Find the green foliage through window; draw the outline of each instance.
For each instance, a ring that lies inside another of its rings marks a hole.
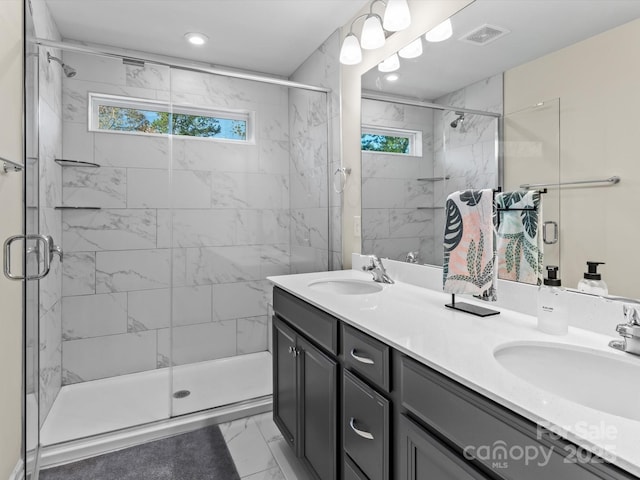
[[[385,135],[379,134],[363,133],[361,137],[361,150],[367,151],[406,154],[410,154],[410,139],[406,137]]]
[[[160,134],[166,134],[170,133],[174,135],[198,137],[213,137],[237,140],[247,140],[247,121],[243,120],[179,113],[172,114],[168,112],[104,105],[98,105],[98,129],[103,130]]]

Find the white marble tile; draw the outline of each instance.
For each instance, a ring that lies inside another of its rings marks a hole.
[[[170,289],[143,290],[127,292],[128,304],[128,332],[134,332],[164,328],[168,328],[170,325],[171,300]]]
[[[287,175],[289,174],[289,140],[279,140],[263,139],[265,138],[259,140],[258,144],[259,152],[259,170],[264,173],[271,173]]]
[[[295,157],[295,147],[292,151],[291,175],[290,178],[291,204],[299,208],[312,208],[325,207],[328,203],[327,180],[327,167],[304,167],[294,163]]]
[[[270,469],[250,475],[243,477],[242,476],[242,480],[287,480],[279,467],[275,467]]]
[[[102,166],[158,169],[168,171],[170,163],[170,154],[168,137],[160,137],[128,134],[106,133],[95,133],[94,144],[95,148],[94,161]]]
[[[251,418],[246,418],[220,425],[220,430],[226,442],[237,469],[240,477],[243,477],[274,468],[278,466],[257,425]]]
[[[173,156],[173,165],[175,169],[241,173],[252,172],[256,173],[260,171],[259,149],[258,145],[216,141],[209,139],[187,139],[174,138],[172,150]]]
[[[390,238],[390,209],[384,208],[373,209],[371,208],[363,208],[361,212],[361,238],[369,240],[380,238]]]
[[[405,261],[407,253],[410,252],[419,251],[421,238],[416,237],[412,237],[408,238],[381,239],[371,240],[363,240],[362,250],[363,254],[375,254],[381,257],[399,261]]]
[[[311,208],[307,209],[291,209],[291,243],[300,246],[309,246],[317,248],[327,248],[328,244],[328,212],[326,208]]]
[[[265,413],[259,414],[252,417],[257,426],[261,433],[264,439],[268,443],[274,441],[279,440],[283,438],[281,433],[276,425],[273,420],[273,413],[274,412],[270,411]]]
[[[63,343],[63,368],[65,372],[66,383],[75,383],[79,381],[86,381],[154,369],[156,368],[156,331],[151,331],[139,332],[68,341]]]
[[[170,329],[158,330],[158,356],[170,358],[171,353],[175,365],[179,365],[234,356],[236,352],[236,320],[204,323],[195,325],[179,326],[173,328],[172,342],[170,342]]]
[[[322,250],[310,247],[291,246],[290,267],[290,273],[305,273],[317,271],[323,271],[328,270],[329,255],[326,249]],[[269,275],[278,275],[276,273]]]
[[[51,308],[46,311],[40,311],[41,316],[39,322],[39,366],[40,402],[41,422],[43,422],[56,397],[61,385],[62,379],[62,342],[61,338],[62,322],[62,313],[61,302],[56,302]]]
[[[237,319],[237,354],[246,354],[268,350],[268,333],[267,316],[245,318],[241,318]]]
[[[242,209],[237,211],[237,245],[275,244],[289,243],[290,224],[291,220],[289,210],[246,210]]]
[[[260,247],[260,274],[259,278],[263,279],[269,276],[276,275],[282,275],[291,273],[291,248],[289,244],[282,244],[278,245],[264,245]],[[326,253],[326,246],[324,249]]]
[[[63,212],[63,243],[66,251],[86,251],[148,249],[156,247],[156,210],[128,209],[104,209],[99,211],[87,210],[69,210]]]
[[[291,448],[284,438],[267,443],[269,448],[277,462],[286,480],[312,480],[312,477],[300,459],[296,457],[295,453]]]
[[[174,326],[180,326],[204,323],[212,321],[212,288],[209,284],[204,286],[177,287],[172,290],[173,298],[173,317],[172,322]]]
[[[47,57],[47,52],[58,58],[62,58],[62,52],[58,49],[46,47],[40,47],[39,52],[38,71],[39,77],[38,81],[39,87],[39,95],[41,102],[47,103],[56,114],[61,115],[62,111],[62,68],[55,62],[48,62]]]
[[[40,129],[39,136],[39,167],[40,173],[39,178],[40,206],[54,207],[60,205],[62,200],[62,184],[61,180],[62,176],[61,167],[53,161],[57,158],[61,158],[62,143],[61,140],[61,132],[62,126],[58,114],[52,110],[47,103],[40,101],[39,109],[40,125],[47,125],[46,129]]]
[[[94,134],[88,131],[88,127],[86,124],[67,122],[63,122],[62,127],[62,158],[70,160],[75,160],[93,162],[94,152]]]
[[[222,247],[187,248],[186,267],[187,283],[191,285],[200,285],[257,280],[261,278],[261,250],[259,246],[228,246]]]
[[[114,168],[104,167],[100,168],[84,167],[67,167],[62,170],[62,200],[64,205],[112,208],[121,208],[126,207],[126,170],[122,168]]]
[[[267,314],[267,298],[271,290],[269,281],[264,280],[257,281],[230,283],[225,283],[213,285],[213,307],[214,315],[217,320],[224,320],[237,318],[261,316]]]
[[[362,181],[362,201],[366,208],[404,208],[424,206],[431,206],[433,199],[433,195],[432,186],[427,182],[422,182],[415,180],[393,179],[367,178]]]
[[[150,250],[113,251],[96,253],[96,293],[103,293],[164,288],[169,287],[170,271],[170,251],[166,249]]]
[[[115,294],[89,295],[64,297],[62,302],[63,322],[63,337],[64,341],[86,338],[125,333],[127,332],[127,296],[125,292]]]
[[[141,67],[132,65],[124,65],[125,82],[126,86],[157,90],[169,90],[171,73],[169,67],[155,64],[148,63]]]
[[[433,234],[433,222],[434,210],[402,209],[393,209],[389,211],[390,237],[394,238],[405,237],[422,237]]]
[[[228,209],[221,210],[211,209],[175,209],[173,213],[173,246],[180,247],[199,247],[232,245],[236,244],[236,234],[237,216],[235,211]],[[160,243],[164,245],[170,242],[164,238]],[[163,222],[166,220],[163,214]]]
[[[421,164],[425,162],[422,157],[415,157],[411,156],[364,152],[362,154],[362,177],[389,178],[399,178],[414,179],[420,177],[420,170]]]
[[[284,209],[289,207],[289,189],[288,176],[282,175],[239,173],[216,173],[213,175],[211,205],[215,208],[243,208],[266,209]]]
[[[127,171],[127,180],[126,184],[127,194],[127,208],[171,208],[170,183],[170,175],[168,169],[147,169],[129,168]]]
[[[212,173],[203,171],[174,170],[172,175],[171,194],[171,206],[174,208],[210,208],[211,204]]]
[[[77,73],[73,78],[76,81],[83,81],[104,83],[114,85],[124,85],[125,75],[125,66],[120,59],[100,56],[70,51],[64,51],[64,62],[76,69]]]

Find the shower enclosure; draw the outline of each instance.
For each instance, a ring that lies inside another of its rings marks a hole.
[[[65,49],[65,44],[46,41],[34,46],[33,90],[27,96],[35,104],[26,140],[38,146],[32,156],[33,173],[27,172],[27,199],[34,231],[52,236],[63,252],[62,263],[55,257],[50,274],[39,282],[28,282],[27,367],[30,472],[37,471],[37,446],[43,445],[41,466],[95,451],[86,439],[94,436],[93,445],[109,439],[108,433],[118,431],[120,445],[126,444],[129,428],[185,415],[202,423],[224,412],[225,419],[271,408],[270,306],[271,288],[267,276],[330,269],[328,179],[330,117],[327,89],[246,75],[210,71]],[[69,76],[47,54],[57,57],[77,74]]]

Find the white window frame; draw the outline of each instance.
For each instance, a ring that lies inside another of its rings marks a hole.
[[[374,125],[365,125],[363,124],[361,128],[361,137],[366,134],[387,136],[409,138],[409,151],[406,153],[384,152],[369,150],[360,150],[364,153],[371,154],[396,155],[407,156],[422,157],[422,138],[423,132],[421,131],[396,128]]]
[[[126,108],[200,116],[204,116],[234,120],[242,120],[246,122],[246,136],[245,140],[216,137],[202,137],[182,135],[175,135],[176,138],[246,144],[255,144],[255,112],[246,110],[240,110],[212,108],[204,108],[180,105],[171,106],[168,102],[148,99],[121,96],[89,92],[88,97],[88,129],[93,132],[164,137],[174,134],[99,129],[99,106],[103,105],[115,107]]]

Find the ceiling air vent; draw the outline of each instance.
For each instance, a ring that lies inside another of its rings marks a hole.
[[[482,46],[486,45],[511,32],[505,28],[493,25],[485,24],[471,31],[459,38],[460,41]]]

